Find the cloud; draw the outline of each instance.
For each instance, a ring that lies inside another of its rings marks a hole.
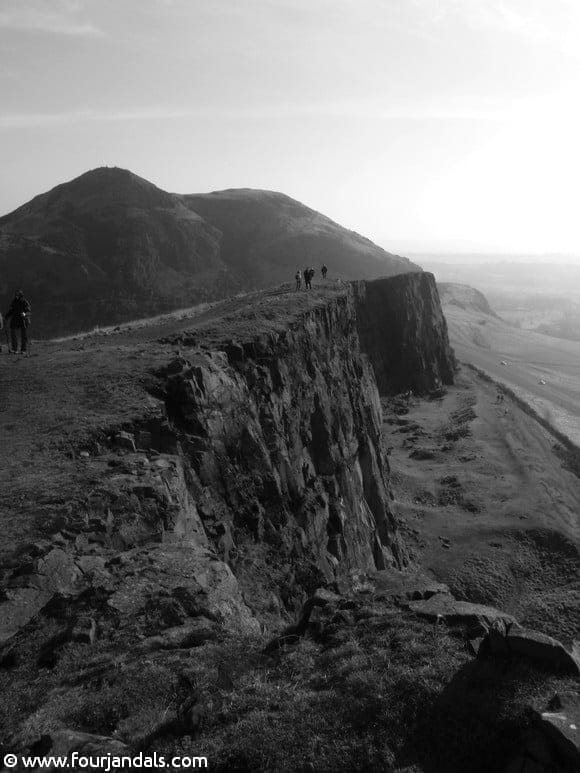
[[[99,37],[103,35],[103,31],[89,20],[84,19],[82,15],[85,6],[78,0],[38,0],[28,3],[7,1],[0,10],[0,29],[62,35],[68,36]]]
[[[267,104],[245,107],[236,106],[226,107],[199,106],[194,108],[158,106],[114,110],[110,109],[94,110],[90,109],[66,111],[58,113],[15,113],[0,115],[0,129],[55,127],[81,123],[111,123],[176,120],[192,118],[215,120],[270,120],[297,118],[350,118],[376,120],[455,120],[500,121],[506,118],[507,106],[484,101],[445,103],[421,103],[385,106],[379,102],[367,101],[342,101],[344,102],[290,103]]]
[[[476,31],[504,32],[535,43],[544,43],[556,48],[568,55],[578,56],[577,43],[580,32],[580,7],[576,0],[440,0],[436,3],[431,0],[412,0],[413,5],[429,23],[439,23],[446,24],[450,21],[455,20]]]

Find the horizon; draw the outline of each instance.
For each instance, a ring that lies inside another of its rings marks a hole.
[[[1,212],[8,213],[56,185],[98,166],[121,166],[170,192],[187,193],[245,187],[280,191],[399,254],[487,252],[514,255],[564,255],[580,262],[580,234],[576,226],[575,181],[580,170],[578,89],[580,85],[580,60],[574,43],[580,33],[580,10],[572,0],[492,0],[484,5],[474,0],[407,0],[385,5],[378,0],[248,0],[242,8],[235,0],[127,0],[122,5],[108,0],[4,0],[0,12],[0,81],[4,98],[0,110]],[[467,243],[479,246],[477,250],[460,248]],[[421,250],[404,248],[420,242]]]

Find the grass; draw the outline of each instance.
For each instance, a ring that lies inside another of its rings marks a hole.
[[[461,641],[446,631],[415,620],[402,611],[390,609],[387,613],[339,629],[330,641],[301,640],[299,644],[269,661],[259,657],[258,649],[232,640],[221,645],[218,659],[228,664],[228,680],[219,682],[219,669],[206,670],[202,693],[208,710],[198,738],[182,741],[182,748],[207,755],[215,771],[370,771],[387,771],[416,764],[419,770],[463,773],[468,769],[474,773],[501,769],[528,721],[525,707],[531,702],[540,704],[555,686],[557,681],[520,663],[508,667],[506,662],[471,662]],[[161,752],[175,750],[175,742],[160,745]]]
[[[529,723],[528,706],[543,707],[555,691],[572,688],[574,682],[534,670],[526,661],[474,661],[467,653],[462,639],[452,631],[417,619],[406,610],[363,593],[341,604],[338,611],[315,619],[308,635],[295,645],[269,656],[262,655],[266,641],[263,635],[228,636],[196,648],[141,654],[133,648],[124,631],[122,652],[114,632],[91,647],[75,642],[66,642],[54,668],[33,666],[48,630],[41,625],[31,627],[15,668],[0,671],[0,686],[4,699],[0,707],[0,727],[18,727],[22,742],[29,745],[44,734],[63,727],[116,738],[150,753],[206,755],[214,771],[378,771],[413,770],[425,773],[485,773],[502,769]],[[193,698],[197,720],[194,727],[167,725],[179,713],[177,708]],[[49,632],[57,633],[62,623],[55,620]]]

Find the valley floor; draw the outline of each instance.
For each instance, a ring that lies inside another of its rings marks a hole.
[[[472,308],[462,309],[447,303],[444,309],[449,328],[450,339],[458,358],[461,362],[470,363],[483,370],[495,380],[504,384],[529,405],[545,420],[572,440],[576,445],[580,445],[580,342],[561,339],[513,327],[501,319],[489,316]]]
[[[447,583],[456,597],[493,605],[513,614],[523,623],[569,642],[580,632],[580,479],[565,467],[554,437],[508,397],[497,403],[497,388],[464,367],[455,384],[442,399],[408,400],[408,414],[393,413],[393,401],[385,400],[384,443],[391,448],[390,457],[397,512],[415,562],[438,580]]]

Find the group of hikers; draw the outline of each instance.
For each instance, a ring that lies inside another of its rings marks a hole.
[[[312,267],[307,268],[302,272],[298,269],[295,275],[296,285],[296,290],[300,290],[302,286],[302,280],[304,280],[304,285],[305,289],[311,289],[311,283],[313,276],[314,278],[315,271]],[[325,279],[328,271],[327,266],[323,265],[321,269],[322,278]]]
[[[31,305],[24,295],[23,290],[18,290],[15,295],[4,317],[0,314],[0,330],[5,327],[5,321],[10,320],[10,331],[9,335],[6,327],[6,335],[9,354],[27,354],[29,346],[29,333]]]

